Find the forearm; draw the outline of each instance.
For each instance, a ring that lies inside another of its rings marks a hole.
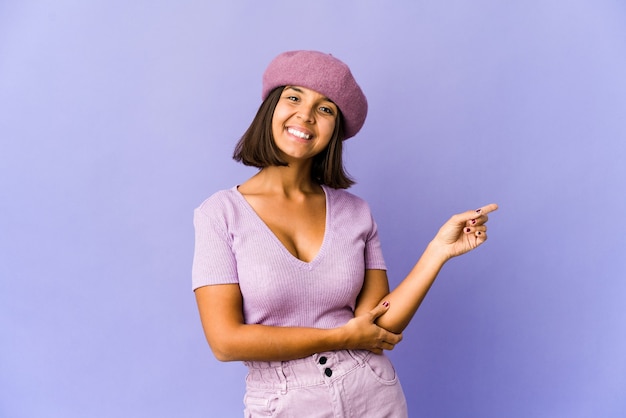
[[[245,323],[243,312],[243,300],[238,284],[225,284],[200,287],[195,290],[202,326],[207,341],[217,359],[223,361],[255,361],[288,360],[305,357],[316,352],[325,351],[343,348],[350,334],[345,332],[346,327],[326,329],[269,326],[250,324]]]
[[[345,348],[349,343],[340,328],[326,329],[291,327],[282,327],[241,324],[225,332],[223,336],[209,340],[209,344],[216,358],[221,361],[285,361],[305,357],[318,352],[335,350]]]
[[[390,349],[401,340],[401,336],[392,334],[373,322],[388,309],[388,304],[381,304],[338,327],[330,329],[323,329],[304,327],[286,327],[245,324],[242,306],[243,299],[238,285],[234,284],[199,287],[195,292],[202,324],[206,339],[217,359],[223,361],[284,361],[305,357],[318,352],[346,349],[364,349],[377,353]]]
[[[391,304],[388,311],[378,318],[376,323],[383,328],[394,333],[401,333],[407,326],[413,317],[431,287],[444,264],[449,258],[436,246],[430,243],[418,261],[407,276],[396,288],[383,298]]]
[[[404,330],[412,318],[431,287],[444,264],[451,258],[464,254],[476,248],[485,242],[487,238],[487,228],[485,224],[488,219],[487,214],[494,211],[499,207],[495,204],[490,204],[475,210],[471,210],[452,216],[440,229],[410,273],[400,284],[397,288],[382,298],[390,303],[390,309],[383,315],[379,317],[376,323],[389,331],[398,333]]]

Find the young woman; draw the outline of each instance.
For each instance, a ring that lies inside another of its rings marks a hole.
[[[263,76],[263,101],[252,123],[235,148],[234,159],[260,169],[257,174],[238,186],[217,192],[193,212],[196,237],[192,279],[204,332],[215,357],[222,361],[244,361],[249,369],[245,399],[245,417],[407,417],[406,402],[394,368],[382,351],[393,349],[446,261],[480,246],[486,239],[487,214],[498,207],[494,204],[453,216],[439,231],[407,277],[390,293],[376,225],[366,202],[345,190],[353,183],[343,170],[342,141],[355,135],[363,125],[367,112],[367,100],[346,65],[331,55],[313,51],[290,51],[279,55],[269,65]]]

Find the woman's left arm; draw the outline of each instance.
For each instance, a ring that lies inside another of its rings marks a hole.
[[[404,330],[413,317],[444,264],[450,259],[473,250],[486,241],[488,213],[495,211],[499,207],[495,204],[490,204],[479,209],[466,212],[452,216],[441,228],[408,275],[393,291],[389,292],[387,276],[385,270],[367,270],[363,287],[357,301],[355,316],[372,309],[384,299],[390,303],[389,310],[377,319],[376,324],[391,332],[400,333]]]

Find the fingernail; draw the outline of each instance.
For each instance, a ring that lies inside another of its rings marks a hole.
[[[472,225],[476,224],[476,219],[472,219],[471,222]]]
[[[482,209],[480,209],[480,208],[475,211],[477,213],[481,213]]]
[[[465,229],[465,232],[469,233],[471,230],[469,227]]]
[[[389,302],[387,301],[385,301],[382,303],[384,307],[388,307],[389,306]]]
[[[482,234],[479,230],[477,233],[477,235],[481,235]]]

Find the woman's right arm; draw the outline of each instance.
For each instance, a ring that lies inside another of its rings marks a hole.
[[[388,332],[374,323],[378,317],[388,310],[388,305],[380,304],[370,311],[351,320],[343,326],[331,329],[323,329],[300,327],[283,327],[245,324],[243,316],[242,296],[238,284],[206,285],[195,290],[196,299],[205,336],[216,358],[221,361],[285,361],[305,357],[319,352],[343,349],[363,349],[378,353],[384,350],[391,350],[401,339],[401,335]]]

